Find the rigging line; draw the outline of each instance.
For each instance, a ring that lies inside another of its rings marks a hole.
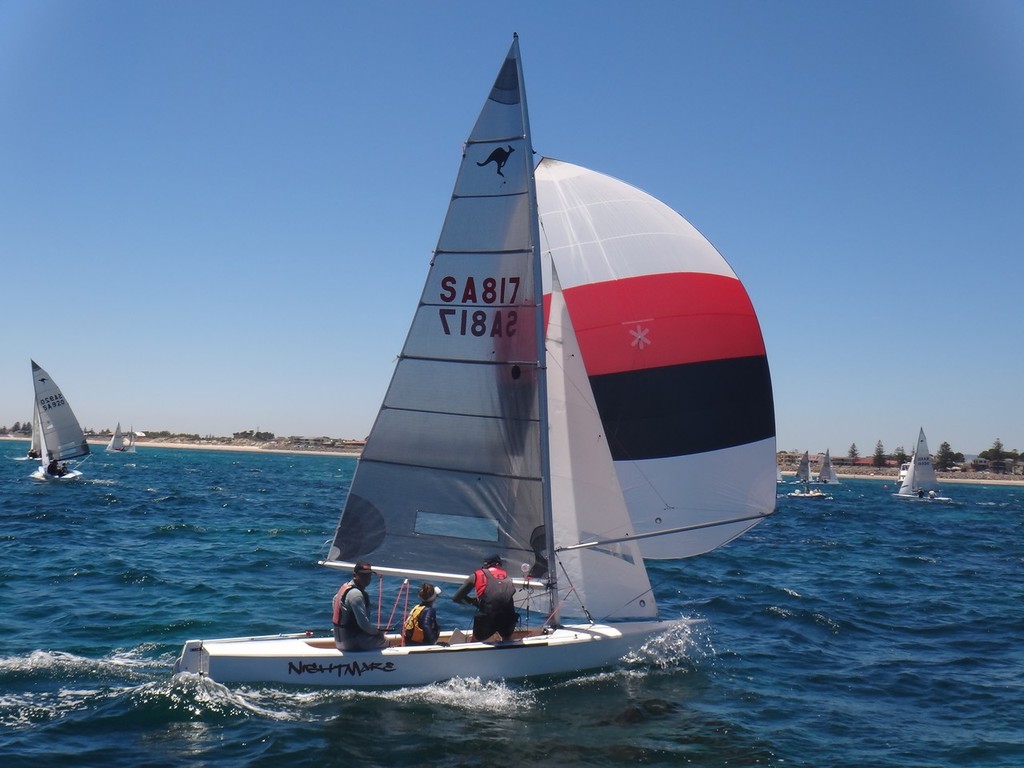
[[[564,565],[560,559],[556,558],[557,564],[561,569],[569,586],[569,590],[566,594],[565,598],[561,599],[552,611],[552,617],[556,614],[561,605],[570,594],[575,594],[579,600],[581,609],[589,622],[595,624],[594,620],[575,587]],[[547,619],[550,623],[551,616]]]
[[[555,609],[547,619],[545,623],[549,625],[552,618],[571,595],[575,595],[588,621],[593,624],[597,623],[592,616],[586,606],[582,603],[582,598],[571,581],[561,560],[558,560],[558,564],[562,569],[570,586],[564,597],[560,598]],[[646,595],[654,599],[654,593],[653,586],[649,586],[648,589],[625,601],[619,607],[620,609],[632,604]],[[602,622],[614,616],[616,611],[612,611],[602,616]]]
[[[583,542],[573,545],[559,547],[556,551],[568,551],[595,547],[610,544],[675,534],[727,525],[760,520],[776,513],[776,509],[772,511],[764,514],[760,513],[717,521],[681,526],[660,531],[654,531],[606,539]]]

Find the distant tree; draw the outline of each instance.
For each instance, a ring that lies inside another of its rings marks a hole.
[[[936,469],[941,470],[949,470],[956,462],[956,455],[952,450],[948,442],[943,442],[940,446],[935,456],[935,460],[934,464]]]
[[[991,448],[988,449],[979,453],[979,457],[987,459],[990,461],[1001,461],[1006,455],[1003,444],[1000,439],[997,438],[994,442]]]
[[[10,432],[17,433],[18,433],[22,431],[22,427],[20,423],[16,421],[12,427]]]
[[[856,444],[852,443],[848,451],[847,455],[849,459],[854,460],[859,457],[859,453]]]
[[[1005,460],[1011,457],[1010,453],[1005,451],[1003,443],[997,438],[994,442],[991,448],[979,453],[979,457],[984,458],[989,460],[992,471],[999,473],[1005,471]]]
[[[905,450],[902,446],[898,446],[895,450],[893,454],[893,459],[901,465],[909,461],[909,457]]]
[[[882,441],[880,439],[876,444],[873,459],[873,467],[884,467],[886,463],[886,457]]]

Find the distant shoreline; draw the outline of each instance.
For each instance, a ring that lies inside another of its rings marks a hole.
[[[208,442],[183,442],[142,439],[135,444],[139,448],[179,448],[189,450],[214,450],[238,452],[336,456],[360,458],[363,446],[320,447],[314,448],[292,443],[271,442],[264,445],[251,440],[236,440],[232,438],[216,438]],[[958,473],[938,472],[938,478],[941,483],[987,485],[1024,486],[1024,475],[994,475],[978,472],[962,472]],[[899,472],[894,468],[872,468],[861,471],[836,473],[840,479],[868,479],[897,482]],[[110,438],[91,438],[86,441],[92,446],[105,446]],[[0,436],[0,440],[29,442],[27,437]],[[792,483],[796,472],[789,470],[782,473],[785,480]]]
[[[135,443],[137,448],[153,447],[158,448],[179,448],[189,450],[217,450],[237,452],[316,455],[331,456],[343,456],[357,458],[361,455],[361,448],[309,448],[293,444],[287,444],[273,443],[266,446],[244,442],[227,442],[223,443],[213,442],[206,443],[147,440],[139,440]],[[109,440],[87,440],[92,445],[106,445]]]
[[[251,440],[241,441],[219,438],[227,442],[217,442],[213,440],[208,442],[170,441],[139,439],[136,443],[136,448],[179,448],[188,450],[227,451],[236,452],[340,456],[358,458],[362,451],[361,446],[347,446],[327,448],[323,447],[314,448],[287,442],[275,441],[264,445]],[[109,442],[109,438],[87,438],[87,443],[91,446],[106,446]],[[24,437],[0,436],[0,440],[20,441],[28,443],[29,439]]]
[[[939,484],[958,484],[1024,486],[1024,476],[1001,475],[997,476],[977,472],[959,473],[937,472]],[[894,485],[898,483],[898,471],[894,470],[888,471],[883,470],[874,472],[848,473],[837,473],[837,477],[841,479],[867,479],[887,481],[891,481]],[[795,480],[795,471],[782,472],[784,480],[791,483]]]

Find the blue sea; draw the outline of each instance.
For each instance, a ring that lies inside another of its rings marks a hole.
[[[880,480],[846,480],[826,502],[780,498],[778,513],[718,552],[685,561],[653,563],[650,569],[663,617],[691,619],[613,670],[539,682],[499,684],[462,680],[419,689],[361,692],[221,684],[171,672],[173,662],[185,639],[327,628],[331,598],[343,575],[316,565],[331,536],[356,463],[345,457],[140,448],[136,455],[94,455],[85,463],[86,480],[59,486],[29,481],[32,464],[14,461],[27,444],[0,440],[0,762],[4,768],[70,766],[137,768],[144,766],[600,766],[1024,766],[1024,487],[949,485],[955,505],[899,503]],[[462,616],[450,602],[439,613],[451,623]]]

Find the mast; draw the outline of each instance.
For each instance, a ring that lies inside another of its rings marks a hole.
[[[538,380],[540,460],[543,471],[542,484],[543,521],[545,529],[545,556],[548,564],[547,579],[550,604],[549,613],[554,623],[558,623],[554,613],[558,601],[556,557],[555,553],[551,483],[551,468],[547,382],[546,335],[544,322],[543,283],[543,273],[540,246],[538,204],[533,159],[534,153],[529,118],[522,61],[520,56],[518,34],[514,32],[512,45],[517,65],[518,83],[524,133],[523,137],[528,156],[528,194],[530,237],[533,256],[534,293],[535,302],[537,358],[539,370]]]

